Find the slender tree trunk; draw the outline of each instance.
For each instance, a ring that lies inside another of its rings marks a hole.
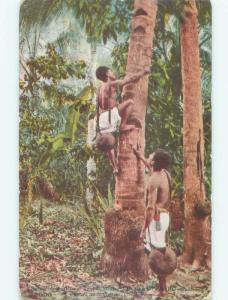
[[[120,134],[119,138],[118,159],[119,171],[120,173],[116,180],[115,193],[115,201],[122,209],[117,211],[113,209],[109,209],[106,213],[105,218],[105,244],[104,267],[108,274],[113,277],[118,276],[125,278],[131,276],[140,280],[145,280],[148,276],[148,267],[147,258],[141,246],[139,237],[143,222],[145,206],[144,202],[145,182],[144,174],[145,175],[143,163],[137,159],[132,150],[132,146],[138,146],[140,151],[144,154],[145,142],[145,120],[148,92],[148,75],[142,78],[137,82],[127,85],[123,91],[123,100],[134,99],[134,109],[132,114],[129,119],[128,123],[135,124],[139,129]],[[135,73],[151,65],[152,51],[152,45],[157,8],[156,1],[152,0],[135,0],[134,9],[135,9],[132,21],[132,31],[130,36],[128,54],[126,73],[131,74]]]
[[[197,205],[204,204],[205,200],[204,173],[204,145],[203,122],[203,114],[201,90],[200,58],[199,51],[198,24],[196,2],[192,0],[185,7],[185,15],[181,25],[181,50],[182,72],[184,110],[183,113],[183,140],[184,162],[184,176],[185,198],[185,216],[184,239],[184,245],[183,262],[193,264],[194,267],[197,267],[203,263],[208,239],[209,226],[208,217],[204,217],[197,214]]]
[[[97,58],[96,55],[96,43],[92,42],[91,43],[91,67],[92,81],[93,85],[96,85],[96,77],[95,75]],[[90,119],[88,122],[87,145],[93,145],[94,143],[94,139],[96,135],[96,125],[94,119]],[[96,172],[96,165],[94,159],[90,157],[87,162],[87,177],[88,181],[93,180]],[[87,204],[91,204],[94,194],[92,188],[88,186],[86,190],[86,198]],[[95,106],[96,103],[96,98],[95,94],[92,100],[92,101]]]

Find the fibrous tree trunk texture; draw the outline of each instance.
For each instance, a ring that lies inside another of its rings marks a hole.
[[[169,209],[170,210],[171,222],[170,227],[171,225],[171,230],[175,231],[179,231],[179,230],[183,229],[184,225],[184,210],[183,201],[177,198],[175,198],[171,201]]]
[[[134,108],[128,122],[130,124],[135,124],[137,130],[120,134],[119,138],[118,157],[119,175],[116,179],[115,194],[115,203],[121,207],[121,210],[110,209],[106,212],[105,219],[105,253],[103,261],[105,270],[112,277],[118,276],[126,278],[133,277],[139,280],[145,280],[148,276],[148,266],[146,254],[143,251],[139,237],[144,217],[145,203],[145,169],[143,163],[137,159],[132,149],[132,146],[139,147],[139,151],[144,155],[145,141],[145,120],[148,92],[148,74],[136,82],[126,85],[123,90],[123,101],[130,99],[134,99]],[[126,74],[133,74],[151,65],[153,37],[157,10],[156,0],[135,0],[134,7],[134,14],[132,20],[132,29],[129,41],[128,56]]]
[[[208,217],[204,217],[197,215],[196,209],[197,205],[205,203],[204,170],[204,143],[203,120],[203,114],[201,90],[201,82],[200,63],[199,46],[198,29],[197,10],[195,1],[191,0],[185,7],[185,16],[181,23],[181,51],[182,73],[183,95],[183,144],[185,203],[184,247],[183,262],[191,264],[195,267],[199,267],[203,263],[209,235],[209,224]]]

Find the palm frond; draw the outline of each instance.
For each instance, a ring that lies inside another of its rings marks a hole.
[[[20,8],[20,28],[26,29],[28,31],[35,27],[40,28],[47,26],[49,24],[56,18],[65,12],[66,6],[64,1],[58,0],[25,0],[22,4]]]

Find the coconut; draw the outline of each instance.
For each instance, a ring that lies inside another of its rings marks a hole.
[[[177,258],[175,253],[171,248],[167,247],[166,248],[163,252],[163,250],[155,249],[152,250],[149,256],[149,264],[152,271],[158,275],[168,275],[172,273],[176,269],[177,265]]]
[[[114,148],[115,144],[115,137],[110,133],[105,133],[103,134],[98,134],[97,138],[96,139],[96,145],[98,149],[105,152]]]

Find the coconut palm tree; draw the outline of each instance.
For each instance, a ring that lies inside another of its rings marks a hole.
[[[137,82],[126,85],[123,91],[123,101],[130,98],[134,100],[134,109],[128,122],[135,125],[138,129],[131,132],[121,133],[119,137],[118,160],[120,173],[116,180],[115,193],[115,199],[116,205],[121,207],[121,210],[110,209],[106,212],[105,219],[105,253],[103,261],[105,269],[110,276],[121,276],[125,277],[131,275],[139,279],[143,279],[147,278],[148,272],[145,253],[141,250],[139,237],[143,219],[144,209],[144,192],[145,188],[144,179],[144,168],[141,162],[138,161],[132,150],[132,146],[138,147],[140,152],[144,154],[145,142],[145,117],[147,104],[148,88],[148,77],[144,77]],[[127,74],[131,74],[150,66],[152,54],[152,46],[157,8],[156,1],[135,0],[134,7],[134,14],[132,20],[132,29],[129,41],[128,56],[126,71]]]
[[[201,82],[200,63],[198,30],[197,9],[195,0],[190,0],[185,6],[185,13],[181,25],[181,51],[182,73],[183,95],[183,142],[184,164],[184,177],[185,199],[185,217],[184,240],[184,245],[183,262],[193,264],[194,267],[199,267],[203,262],[209,235],[209,227],[207,214],[200,214],[197,208],[204,206],[205,202],[204,171],[204,141],[203,118],[203,114],[201,90]]]

